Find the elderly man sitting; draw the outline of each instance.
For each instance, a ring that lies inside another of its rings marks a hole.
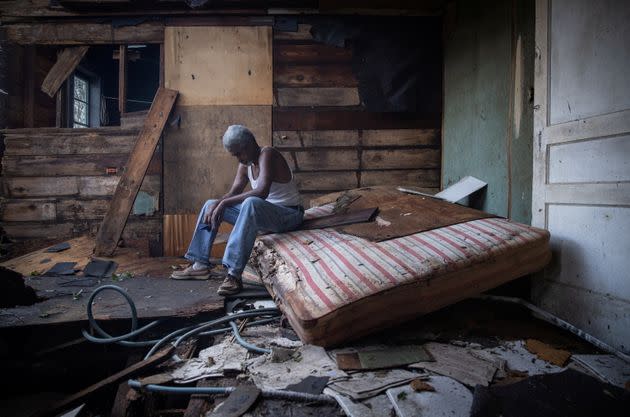
[[[193,237],[185,257],[194,263],[184,270],[173,272],[171,279],[208,279],[212,266],[209,260],[209,254],[221,222],[226,221],[234,226],[228,241],[222,262],[227,271],[227,275],[217,293],[224,296],[238,293],[242,288],[242,274],[251,253],[257,233],[261,231],[282,232],[297,228],[302,222],[304,212],[298,190],[291,170],[281,153],[271,147],[260,147],[251,131],[240,125],[233,125],[228,127],[223,137],[223,145],[239,162],[234,181],[230,191],[220,199],[207,201],[201,209]],[[249,180],[251,191],[243,192]]]

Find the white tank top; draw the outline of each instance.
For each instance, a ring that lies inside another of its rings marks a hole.
[[[290,181],[286,183],[272,182],[270,188],[266,201],[275,204],[285,206],[298,206],[302,205],[302,200],[296,185],[293,173],[289,166],[291,177]],[[251,164],[248,168],[248,176],[252,189],[256,189],[258,184],[258,180],[253,178],[253,172]]]

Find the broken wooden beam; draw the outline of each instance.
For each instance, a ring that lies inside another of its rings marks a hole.
[[[96,237],[95,254],[99,256],[111,256],[115,250],[138,192],[141,184],[178,93],[177,91],[163,88],[159,88],[150,109],[145,123],[127,163],[124,174],[118,184],[106,215]]]
[[[129,378],[160,363],[168,358],[175,348],[170,346],[162,350],[152,356],[118,372],[62,400],[51,405],[32,415],[31,417],[43,417],[55,415],[62,411],[80,403],[90,396],[106,387]]]
[[[57,61],[50,70],[43,82],[41,88],[42,91],[52,97],[55,95],[61,86],[76,68],[89,49],[90,46],[66,47],[58,56]]]

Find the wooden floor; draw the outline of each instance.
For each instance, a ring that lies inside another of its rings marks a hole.
[[[45,248],[5,262],[0,265],[25,275],[25,283],[34,288],[43,301],[30,306],[0,309],[0,327],[9,327],[83,321],[87,319],[86,312],[87,301],[94,290],[103,285],[116,285],[126,290],[134,301],[140,318],[177,317],[193,316],[200,313],[220,311],[224,308],[223,297],[217,296],[216,291],[222,280],[218,277],[205,281],[177,281],[169,279],[173,266],[182,264],[183,258],[168,257],[158,258],[140,257],[136,250],[129,248],[119,248],[113,258],[98,258],[114,260],[118,265],[116,273],[134,277],[120,280],[109,278],[102,279],[86,278],[79,273],[75,276],[57,277],[47,277],[39,276],[58,262],[77,262],[75,268],[82,269],[91,260],[94,243],[93,238],[81,237],[68,241],[72,248],[58,253],[47,253]],[[130,311],[127,303],[122,296],[114,291],[106,290],[97,295],[93,308],[96,319],[121,319],[130,317]]]

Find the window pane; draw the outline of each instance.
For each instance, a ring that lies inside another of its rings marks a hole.
[[[82,102],[77,100],[74,100],[74,121],[82,124],[87,125],[88,123],[88,113],[87,115],[88,110],[87,103]]]
[[[88,100],[88,85],[87,81],[76,76],[74,78],[74,98],[87,102]]]

